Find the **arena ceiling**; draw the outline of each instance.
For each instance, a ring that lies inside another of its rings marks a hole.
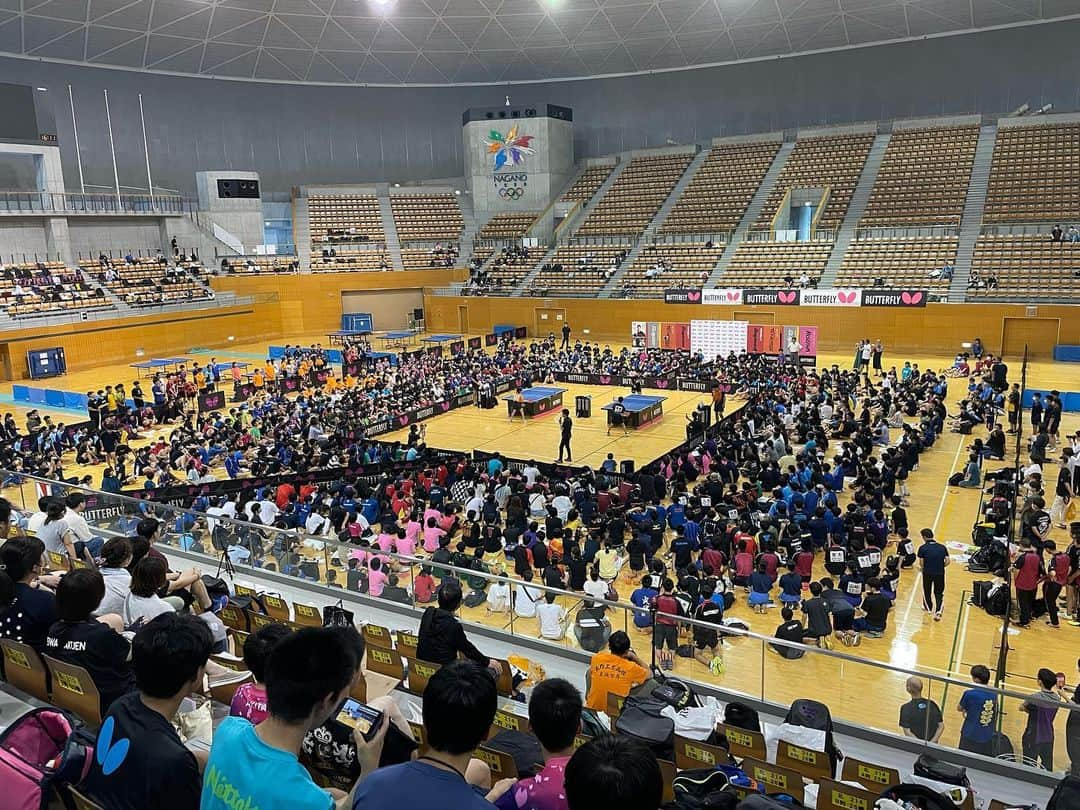
[[[411,85],[517,82],[634,73],[728,63],[1031,23],[1080,15],[1080,0],[660,0],[654,3],[637,0],[0,0],[0,53],[72,62],[196,75],[279,81]]]

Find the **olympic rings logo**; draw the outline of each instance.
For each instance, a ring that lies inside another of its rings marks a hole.
[[[525,193],[525,188],[520,186],[513,186],[499,188],[498,193],[501,198],[509,200],[517,200],[522,198]]]

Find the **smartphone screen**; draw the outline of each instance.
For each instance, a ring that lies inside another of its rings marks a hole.
[[[337,722],[351,729],[358,729],[362,736],[366,739],[373,735],[377,729],[382,718],[382,713],[350,697],[344,703],[336,718]]]
[[[1060,672],[1056,674],[1057,686],[1059,689],[1065,687],[1065,674]]]

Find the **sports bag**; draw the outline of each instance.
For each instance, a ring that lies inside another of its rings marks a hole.
[[[921,754],[915,763],[913,770],[914,775],[922,778],[957,786],[970,787],[970,783],[964,767],[943,761],[929,754]]]
[[[725,706],[724,717],[725,725],[757,732],[761,731],[759,716],[756,710],[738,701],[732,701]]]
[[[94,751],[92,740],[79,733],[82,726],[68,712],[52,707],[42,707],[31,710],[11,724],[0,736],[0,792],[5,798],[3,804],[5,810],[47,810],[54,787],[59,784],[77,785],[85,778],[92,764]]]
[[[923,785],[909,783],[893,786],[885,790],[878,799],[890,800],[897,803],[902,801],[922,810],[956,810],[956,804],[949,798]]]
[[[660,759],[670,761],[674,760],[674,735],[675,725],[673,720],[663,715],[662,711],[667,704],[661,701],[649,698],[628,697],[624,703],[623,708],[614,725],[615,733],[630,737],[644,743]]]
[[[676,775],[672,783],[673,801],[667,806],[673,810],[735,810],[739,800],[735,792],[729,788],[728,776],[722,771],[709,768],[684,770]]]

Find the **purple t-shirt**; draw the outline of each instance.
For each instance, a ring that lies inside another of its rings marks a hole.
[[[1054,720],[1059,708],[1054,703],[1060,703],[1060,698],[1055,692],[1041,691],[1033,694],[1025,701],[1024,706],[1028,713],[1028,718],[1024,734],[1035,744],[1044,744],[1054,741]]]
[[[551,758],[542,770],[534,777],[522,779],[505,793],[495,802],[495,806],[501,810],[567,810],[568,806],[565,795],[564,784],[564,772],[570,757]]]

